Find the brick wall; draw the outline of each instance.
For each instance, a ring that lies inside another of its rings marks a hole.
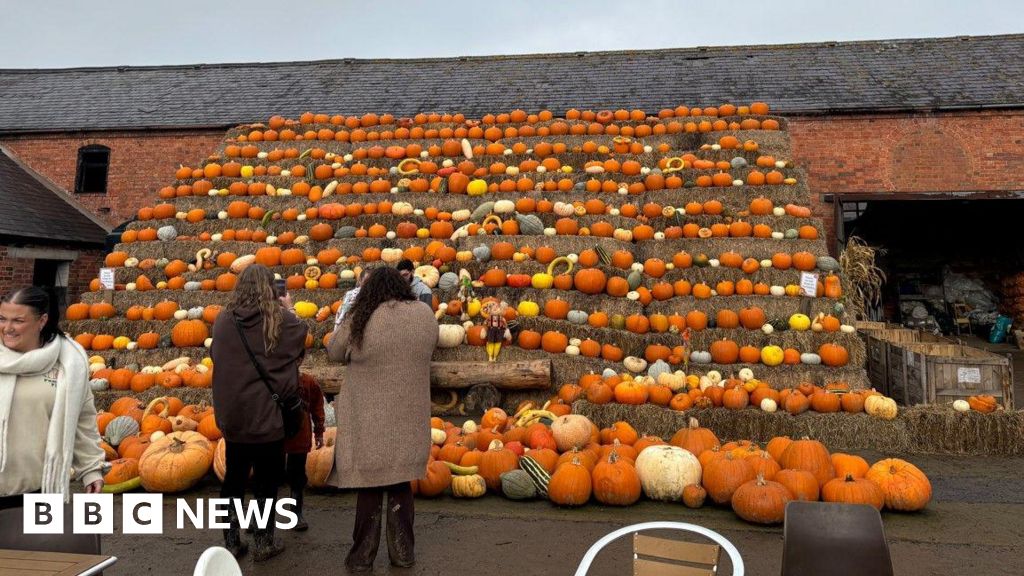
[[[913,115],[873,115],[810,117],[792,117],[789,124],[795,163],[807,171],[811,191],[817,194],[848,192],[930,192],[1022,190],[1024,186],[1019,177],[1024,167],[1024,111],[988,111]],[[825,219],[829,237],[834,238],[832,205],[815,202],[814,211]]]
[[[903,114],[809,117],[790,117],[794,161],[807,171],[811,191],[818,194],[842,192],[906,192],[971,190],[1018,190],[1024,187],[1016,176],[1024,171],[1024,111],[965,112],[911,115]],[[156,190],[173,180],[173,170],[180,164],[193,165],[220,147],[224,132],[220,130],[195,130],[191,131],[121,132],[17,136],[5,138],[2,142],[36,170],[70,191],[74,185],[78,147],[96,143],[111,147],[111,164],[106,195],[79,195],[79,199],[114,226],[132,217],[140,206],[153,202]],[[814,202],[815,213],[825,219],[829,237],[834,238],[831,205]]]
[[[77,301],[80,295],[88,290],[90,281],[97,276],[104,259],[104,253],[102,249],[82,249],[74,246],[64,245],[24,245],[28,248],[52,248],[72,250],[78,253],[78,258],[71,263],[68,281],[68,298],[69,302]],[[0,245],[0,295],[14,289],[32,284],[35,258],[21,258],[11,256],[8,246]]]
[[[161,131],[145,132],[137,131],[13,136],[3,137],[0,141],[28,165],[66,190],[73,191],[76,177],[78,148],[92,144],[103,144],[111,149],[107,188],[106,194],[79,194],[75,196],[102,219],[114,227],[133,217],[140,206],[152,203],[158,189],[174,181],[173,172],[180,164],[194,165],[221,147],[224,130],[195,130],[191,131]]]

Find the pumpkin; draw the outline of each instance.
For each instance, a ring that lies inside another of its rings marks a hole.
[[[865,478],[878,486],[881,490],[884,497],[885,505],[889,509],[901,511],[915,511],[923,509],[931,499],[932,489],[929,479],[921,470],[912,464],[903,460],[895,458],[879,460],[866,473]]]
[[[756,474],[750,463],[744,458],[735,457],[729,451],[725,456],[712,459],[704,469],[701,482],[711,499],[718,504],[725,504],[730,502],[734,493],[743,484],[756,478]]]
[[[885,420],[891,420],[895,419],[898,413],[898,408],[894,399],[883,396],[879,394],[873,394],[864,399],[864,411],[871,416]]]
[[[826,483],[821,489],[821,497],[823,501],[850,504],[865,504],[870,505],[880,511],[883,507],[885,499],[881,489],[871,481],[863,478],[855,478],[852,474],[848,474],[843,477],[838,477]]]
[[[171,333],[171,340],[174,346],[181,348],[188,347],[202,347],[209,336],[208,326],[201,320],[181,320],[173,326]]]
[[[700,482],[702,471],[700,463],[693,454],[676,446],[662,445],[652,445],[641,450],[636,460],[635,467],[644,493],[650,500],[677,501],[682,499],[683,489],[688,485]]]
[[[597,463],[592,472],[593,494],[596,500],[607,505],[626,506],[631,505],[637,501],[641,494],[641,485],[639,477],[633,465],[627,460],[619,457],[617,450],[613,449],[608,456]]]
[[[812,473],[821,487],[835,476],[835,471],[828,451],[821,442],[804,437],[789,444],[779,459],[779,463],[783,468],[805,470]]]
[[[481,458],[479,466],[479,473],[484,479],[488,488],[493,491],[501,491],[501,475],[518,467],[518,456],[504,445],[500,440],[494,440],[490,444],[488,449]]]
[[[452,477],[451,487],[453,496],[460,498],[477,498],[483,496],[487,490],[487,486],[485,480],[478,474],[470,475],[456,475]]]
[[[114,447],[118,447],[125,438],[138,434],[140,430],[140,423],[128,415],[117,416],[107,423],[105,430],[105,436],[108,443]]]
[[[439,336],[437,342],[438,348],[454,348],[462,344],[466,335],[466,330],[462,325],[454,324],[438,324]]]
[[[213,451],[208,440],[198,432],[173,432],[152,443],[145,451],[139,461],[139,471],[143,486],[147,491],[166,493],[180,492],[193,486],[209,471],[213,458]]]
[[[592,480],[590,471],[583,464],[578,456],[574,456],[572,460],[558,467],[548,483],[548,497],[553,503],[565,506],[577,506],[585,504],[590,498],[592,491]]]
[[[782,469],[775,476],[773,480],[781,484],[787,488],[795,500],[813,501],[817,501],[819,498],[820,487],[814,475],[806,470]]]
[[[844,478],[849,475],[855,478],[863,478],[869,469],[869,465],[866,460],[859,456],[841,453],[831,453],[831,458],[837,478]]]
[[[419,495],[425,497],[434,497],[441,494],[450,487],[453,477],[451,471],[447,465],[441,461],[433,460],[427,464],[425,475],[424,477],[416,481],[417,490]],[[333,449],[332,452],[332,460],[333,458]]]
[[[684,505],[690,508],[694,509],[702,507],[705,501],[707,494],[706,490],[700,485],[695,483],[684,487],[682,498]]]
[[[746,482],[737,488],[732,496],[731,504],[734,511],[739,517],[749,522],[761,524],[775,524],[783,522],[785,515],[785,506],[792,498],[788,489],[780,483],[767,480],[762,476],[758,476],[756,479]]]
[[[695,456],[699,456],[703,452],[721,444],[716,435],[709,429],[700,427],[699,422],[696,418],[691,417],[688,422],[688,426],[677,431],[672,437],[669,442],[671,445],[676,446],[688,451]]]
[[[133,479],[139,476],[138,464],[138,460],[134,458],[119,458],[110,462],[111,469],[103,476],[104,484],[110,485],[119,484]]]
[[[590,442],[594,427],[593,423],[586,416],[571,414],[557,417],[551,424],[551,430],[557,447],[560,452],[565,452],[577,448],[582,448]]]

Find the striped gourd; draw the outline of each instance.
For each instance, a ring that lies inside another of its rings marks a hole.
[[[600,261],[603,265],[607,266],[611,266],[611,257],[607,250],[603,246],[599,245],[595,246],[595,250],[598,255]]]
[[[527,455],[520,459],[520,468],[528,474],[535,485],[537,489],[538,495],[542,496],[546,498],[548,494],[547,490],[550,479],[550,474],[538,463],[532,458]]]

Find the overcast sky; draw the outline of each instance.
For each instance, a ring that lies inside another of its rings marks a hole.
[[[249,0],[242,2],[199,0],[0,0],[0,68],[58,68],[63,67],[308,60],[340,58],[400,58],[783,43],[1024,33],[1024,10],[1020,0],[925,1],[885,0],[731,0],[662,0],[574,1],[552,0],[451,0],[439,1]]]

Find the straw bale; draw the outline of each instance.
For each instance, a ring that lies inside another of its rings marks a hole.
[[[639,244],[639,255],[644,259],[652,257],[667,257],[683,250],[693,255],[705,254],[712,258],[716,258],[724,252],[733,251],[744,257],[752,257],[759,260],[769,259],[777,252],[796,253],[804,250],[818,256],[828,256],[828,251],[824,237],[816,240],[786,239],[775,240],[771,239],[720,237],[705,239],[691,239],[685,238],[646,242]]]

